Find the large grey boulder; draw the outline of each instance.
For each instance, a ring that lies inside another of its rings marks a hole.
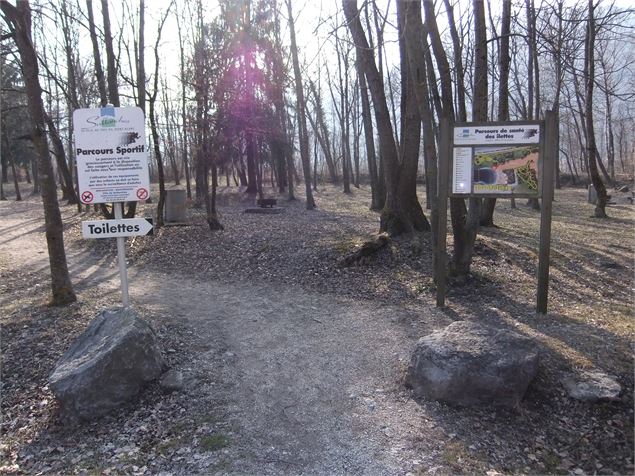
[[[443,401],[461,406],[482,405],[489,405],[515,407],[519,404],[538,369],[539,359],[539,351],[537,345],[529,338],[512,331],[494,328],[467,321],[458,321],[419,340],[413,353],[406,380],[407,384],[413,388],[416,396]]]
[[[62,419],[73,422],[82,419],[92,419],[105,414],[135,396],[145,384],[159,377],[165,364],[154,332],[151,327],[129,308],[115,308],[100,312],[93,320],[83,334],[79,336],[60,360],[49,378],[49,387],[60,403]]]

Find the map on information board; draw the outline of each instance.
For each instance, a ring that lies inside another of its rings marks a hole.
[[[539,150],[536,146],[524,146],[522,147],[478,147],[474,149],[473,162],[473,193],[538,193],[538,163]]]

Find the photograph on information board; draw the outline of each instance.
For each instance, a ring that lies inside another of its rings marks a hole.
[[[473,158],[473,192],[485,194],[498,193],[507,194],[527,194],[538,193],[538,168],[539,148],[535,146],[511,146],[506,147],[475,147]]]

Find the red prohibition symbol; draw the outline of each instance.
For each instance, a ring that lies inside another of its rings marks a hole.
[[[148,198],[148,191],[144,188],[139,188],[136,193],[137,197],[141,200],[144,200]]]
[[[91,203],[93,200],[93,194],[89,191],[84,191],[81,196],[82,202],[87,203]]]

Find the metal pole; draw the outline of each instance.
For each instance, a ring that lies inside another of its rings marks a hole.
[[[125,252],[125,237],[117,237],[117,247],[118,261],[121,285],[122,293],[122,302],[124,307],[129,307],[128,279],[127,278],[127,270]],[[123,219],[123,202],[118,202],[113,204],[114,211],[116,220],[120,220]]]

